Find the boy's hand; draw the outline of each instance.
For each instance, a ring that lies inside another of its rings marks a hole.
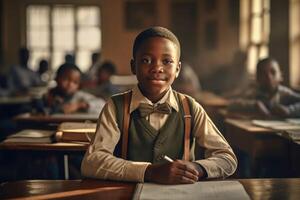
[[[290,113],[287,107],[283,105],[277,104],[279,105],[275,105],[272,109],[272,113],[281,117],[288,117]]]
[[[72,103],[64,104],[63,107],[63,112],[67,114],[68,114],[76,112],[80,110],[86,110],[88,108],[88,104],[85,102],[81,101],[81,102]]]
[[[194,183],[198,181],[199,177],[201,178],[203,175],[203,171],[201,175],[197,170],[197,164],[195,163],[190,162],[181,160],[176,160],[173,162],[166,163],[160,164],[153,164],[148,166],[145,173],[145,181],[160,183],[165,184],[190,184]]]
[[[271,115],[271,114],[268,108],[267,108],[263,102],[258,100],[256,103],[256,105],[258,109],[259,113],[266,117],[270,117]]]

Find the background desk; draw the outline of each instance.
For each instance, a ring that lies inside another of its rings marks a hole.
[[[69,155],[79,155],[83,156],[88,146],[88,144],[80,143],[53,143],[49,144],[37,143],[6,143],[2,142],[1,144],[0,142],[0,149],[3,153],[3,151],[8,151],[12,153],[22,154],[25,159],[28,156],[40,156],[45,157],[45,158],[50,156],[53,155],[59,158],[61,157],[63,161],[64,170],[63,168],[63,170],[65,179],[69,179]]]
[[[40,199],[94,199],[110,199],[108,200],[122,199],[126,200],[132,198],[135,188],[135,183],[118,182],[97,180],[28,180],[26,181],[10,182],[1,184],[0,189],[0,199],[9,198]],[[244,187],[251,199],[300,199],[300,179],[241,179],[240,182]]]
[[[256,126],[251,123],[251,120],[239,119],[226,119],[225,122],[226,128],[226,132],[225,136],[229,143],[236,151],[239,161],[243,161],[239,163],[239,170],[237,171],[238,177],[242,176],[251,177],[259,177],[270,176],[283,177],[290,176],[292,172],[289,170],[291,166],[290,159],[290,141],[285,138],[281,137],[273,130]],[[245,153],[250,159],[250,163],[244,163],[242,157],[240,153]],[[250,165],[250,172],[244,172],[247,174],[243,174],[243,170]]]
[[[205,91],[201,91],[195,98],[200,104],[201,105],[202,105],[206,112],[212,120],[221,131],[222,132],[223,131],[223,127],[222,125],[223,121],[222,121],[218,112],[218,110],[226,108],[228,106],[229,102],[228,100],[211,92]]]

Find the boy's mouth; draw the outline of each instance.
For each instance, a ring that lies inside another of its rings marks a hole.
[[[167,79],[165,75],[153,75],[155,76],[150,76],[148,79],[151,81],[166,81],[166,79]]]

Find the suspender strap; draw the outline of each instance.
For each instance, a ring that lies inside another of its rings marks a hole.
[[[129,109],[130,105],[132,90],[124,95],[124,99],[123,114],[123,121],[122,144],[122,149],[121,156],[124,160],[125,159],[127,158],[128,140],[128,133],[130,117]]]
[[[190,109],[187,98],[185,95],[178,93],[180,98],[183,105],[184,115],[185,132],[184,135],[184,155],[183,159],[187,161],[189,161],[190,144],[190,140],[191,124],[191,118]]]

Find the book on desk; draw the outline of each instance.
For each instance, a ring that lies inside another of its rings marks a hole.
[[[92,137],[94,137],[94,136],[96,129],[96,123],[72,122],[63,122],[58,126],[57,130],[49,130],[29,129],[25,129],[7,137],[4,141],[5,143],[12,142],[38,143],[42,143],[65,142],[90,142]]]
[[[95,131],[96,133],[96,128],[97,124],[95,123],[75,122],[62,122],[58,127],[57,131],[55,135],[56,141],[61,142],[70,142],[74,141],[79,142],[90,142],[92,137],[94,137]]]

